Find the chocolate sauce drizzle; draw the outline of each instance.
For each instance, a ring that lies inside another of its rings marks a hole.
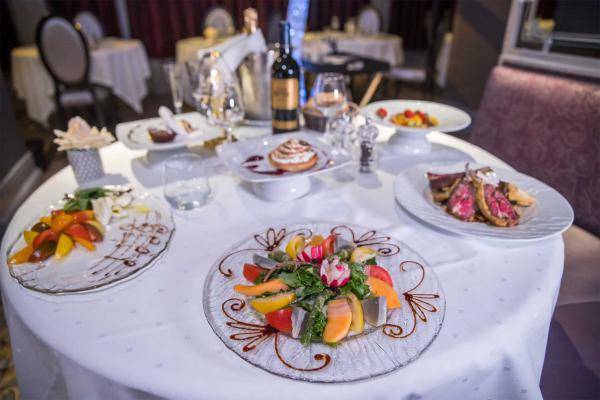
[[[157,246],[161,244],[161,240],[160,236],[169,234],[170,229],[160,222],[162,217],[159,212],[155,211],[145,215],[143,222],[139,223],[136,218],[130,223],[121,225],[119,228],[122,232],[121,238],[115,245],[114,249],[99,261],[90,267],[90,273],[93,277],[98,276],[100,281],[112,275],[118,275],[126,271],[122,267],[132,268],[137,266],[139,261],[140,257],[146,257],[153,258],[158,252]]]
[[[357,247],[368,246],[378,246],[377,251],[380,256],[387,257],[400,253],[400,247],[392,243],[388,243],[392,237],[388,236],[378,236],[376,230],[371,230],[366,232],[357,238],[353,229],[345,225],[339,225],[332,228],[330,232],[332,234],[340,235],[344,230],[350,233],[353,242]]]
[[[242,321],[232,316],[228,311],[239,312],[243,310],[246,304],[244,300],[237,298],[230,298],[223,303],[221,308],[225,316],[232,321],[225,322],[227,326],[241,331],[230,335],[229,338],[237,341],[246,342],[242,348],[243,353],[253,350],[274,335],[274,349],[277,356],[281,363],[287,367],[298,371],[307,372],[319,371],[331,363],[331,355],[321,353],[314,355],[314,360],[322,363],[312,368],[302,368],[293,366],[286,361],[279,350],[279,332],[270,326],[266,325],[251,323]]]
[[[413,318],[413,322],[411,330],[405,334],[402,327],[394,324],[383,324],[383,333],[392,338],[405,338],[411,335],[415,332],[418,321],[417,318],[423,322],[427,323],[427,316],[426,312],[437,312],[437,308],[428,301],[439,298],[439,294],[412,293],[421,285],[425,276],[425,269],[423,265],[415,261],[403,261],[399,267],[402,272],[406,272],[405,266],[408,264],[413,264],[419,267],[421,271],[421,277],[417,284],[414,287],[403,293],[403,295],[411,311]]]

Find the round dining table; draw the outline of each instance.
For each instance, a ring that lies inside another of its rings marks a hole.
[[[146,80],[150,77],[150,66],[144,45],[140,40],[132,39],[106,38],[99,42],[98,46],[90,51],[90,81],[110,88],[113,94],[121,99],[137,113],[142,113],[142,101],[148,91]],[[46,125],[49,117],[55,108],[54,95],[54,85],[41,60],[36,46],[22,46],[11,50],[12,80],[17,97],[25,101],[28,117],[32,120]]]
[[[307,32],[303,38],[302,49],[303,58],[312,62],[318,62],[332,51],[328,41],[335,41],[337,51],[347,53],[380,61],[387,62],[391,67],[402,65],[404,61],[403,43],[401,37],[397,35],[382,33],[373,34],[355,33],[353,34],[340,31],[317,31],[315,32]]]
[[[312,398],[341,399],[542,399],[539,384],[545,354],[548,332],[563,272],[564,250],[561,235],[527,244],[514,241],[495,242],[449,234],[414,219],[394,199],[394,178],[402,169],[417,163],[453,163],[466,160],[502,168],[511,168],[488,152],[455,137],[436,132],[428,134],[434,148],[427,156],[394,156],[381,144],[379,166],[375,174],[357,174],[354,180],[338,180],[334,173],[312,177],[310,193],[290,202],[271,202],[255,197],[248,185],[219,165],[218,159],[203,149],[187,149],[204,154],[207,165],[211,167],[212,198],[207,205],[194,211],[173,211],[176,230],[167,252],[154,264],[132,278],[101,291],[57,296],[40,294],[23,288],[4,267],[0,276],[3,298],[19,385],[24,399],[142,399],[159,398],[184,399],[303,399]],[[351,383],[317,384],[275,376],[241,359],[215,336],[203,312],[203,287],[210,267],[234,242],[266,228],[309,220],[353,223],[388,233],[416,250],[438,275],[446,300],[446,312],[441,331],[430,347],[415,361],[384,376]],[[108,182],[128,183],[162,197],[161,165],[148,164],[145,151],[131,151],[118,142],[100,150]],[[5,265],[8,247],[34,216],[77,186],[70,166],[65,168],[42,184],[20,207],[2,240],[2,261]]]

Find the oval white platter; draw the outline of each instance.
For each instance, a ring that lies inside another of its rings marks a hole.
[[[437,277],[420,256],[403,243],[385,234],[372,229],[352,225],[322,222],[309,223],[270,228],[242,240],[219,257],[209,272],[204,287],[203,301],[205,314],[213,330],[226,346],[246,361],[273,374],[293,379],[315,382],[347,382],[365,379],[392,372],[416,359],[431,344],[441,329],[445,312],[445,297]],[[387,325],[370,329],[365,333],[347,338],[334,347],[319,343],[303,346],[299,340],[270,328],[261,316],[251,310],[246,298],[233,290],[234,284],[248,284],[242,274],[243,264],[251,261],[254,253],[263,255],[277,248],[284,249],[288,241],[296,234],[303,234],[308,237],[315,234],[325,235],[336,232],[357,246],[368,246],[378,250],[377,262],[388,269],[400,298],[402,305],[399,309],[388,311]]]
[[[116,136],[125,146],[132,150],[139,150],[160,151],[171,150],[198,144],[221,136],[221,132],[217,127],[211,126],[206,122],[206,119],[196,112],[190,112],[173,116],[177,120],[185,120],[190,123],[194,131],[186,134],[177,135],[172,142],[158,143],[152,141],[148,132],[148,128],[162,129],[166,129],[166,123],[160,118],[152,118],[121,123],[116,126]]]
[[[362,113],[365,117],[369,117],[377,124],[396,129],[396,131],[404,133],[410,133],[420,135],[433,131],[448,132],[452,132],[460,130],[469,126],[471,122],[471,117],[465,112],[455,107],[440,103],[417,100],[385,100],[371,103],[362,108]],[[414,111],[419,110],[437,118],[440,124],[433,127],[425,127],[421,128],[401,126],[390,122],[390,118],[395,114],[404,112],[407,108]],[[376,111],[383,107],[387,112],[387,116],[383,119],[378,116]]]
[[[537,200],[533,206],[525,208],[520,223],[512,227],[498,227],[479,222],[466,222],[449,215],[443,208],[434,202],[430,192],[426,173],[430,172],[443,174],[465,171],[465,162],[442,166],[433,166],[426,164],[419,164],[404,170],[396,177],[394,190],[396,199],[404,209],[419,219],[438,228],[457,234],[496,240],[529,241],[540,240],[560,234],[570,227],[573,222],[574,214],[570,205],[564,197],[552,188],[536,179],[515,171],[494,167],[494,171],[500,180],[516,184],[520,188],[526,191]],[[470,164],[471,170],[487,166],[480,164]]]
[[[11,276],[25,288],[48,294],[61,294],[82,292],[99,289],[132,277],[138,272],[152,264],[167,248],[175,228],[170,209],[164,201],[143,191],[133,189],[130,193],[133,197],[132,205],[141,204],[151,211],[145,212],[136,211],[135,207],[126,208],[127,215],[122,218],[113,218],[105,228],[104,240],[95,243],[96,249],[91,252],[76,245],[70,253],[59,261],[53,256],[40,263],[27,263],[8,267]],[[7,256],[24,247],[25,242],[21,231],[18,237],[9,248]],[[51,210],[62,208],[62,200],[31,221],[23,230],[28,229],[38,221],[41,216],[49,214]]]

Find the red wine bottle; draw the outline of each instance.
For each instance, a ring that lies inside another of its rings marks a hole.
[[[271,94],[272,114],[272,121],[273,133],[284,133],[299,130],[299,82],[300,70],[298,65],[292,56],[290,45],[290,26],[288,21],[280,21],[280,36],[279,53],[272,66]]]

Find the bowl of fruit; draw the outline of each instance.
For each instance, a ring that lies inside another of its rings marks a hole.
[[[396,133],[391,137],[388,143],[394,153],[407,154],[425,154],[430,152],[431,145],[427,138],[427,134],[432,131],[447,132],[454,132],[468,127],[471,122],[470,116],[465,112],[454,107],[439,103],[425,101],[405,100],[388,100],[369,104],[362,109],[362,114],[379,125],[395,129]]]

